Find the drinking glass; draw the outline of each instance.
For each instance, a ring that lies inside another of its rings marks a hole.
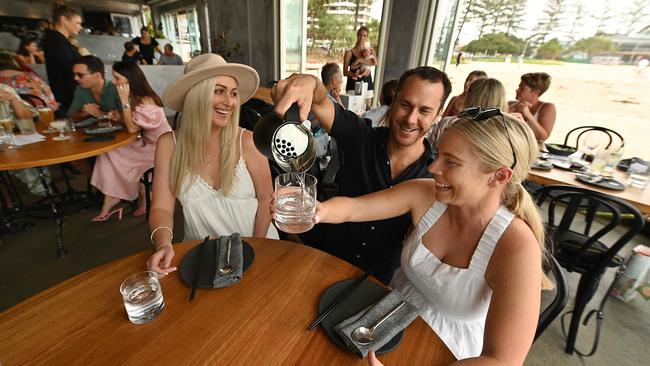
[[[314,176],[303,173],[298,174],[290,173],[285,173],[275,178],[275,204],[274,221],[277,228],[287,233],[302,233],[308,231],[314,226],[313,219],[316,209],[316,204],[317,180]]]
[[[650,174],[650,162],[646,161],[647,162],[638,162],[631,164],[628,170],[628,175],[627,184],[632,187],[644,189],[647,186]]]
[[[13,132],[14,127],[14,121],[10,117],[0,116],[0,124],[5,132],[6,136],[5,141],[6,146],[7,144],[7,149],[15,149],[19,148]]]
[[[161,312],[164,307],[164,301],[162,291],[157,274],[152,271],[142,271],[134,274],[125,280],[120,287],[120,291],[123,298],[124,304],[129,320],[135,324],[141,324],[146,323],[154,319]]]
[[[54,119],[54,112],[51,108],[47,107],[39,107],[38,110],[40,122],[41,121],[45,127],[46,126],[48,127],[42,132],[49,133],[53,133],[58,131],[54,128],[50,126],[50,124]]]
[[[55,120],[50,123],[50,126],[58,130],[59,134],[58,136],[52,138],[56,141],[61,141],[70,139],[70,136],[65,136],[64,132],[67,126],[67,121],[63,120]]]
[[[21,133],[21,134],[26,135],[35,134],[36,132],[33,119],[29,118],[24,118],[26,119],[18,119],[17,118],[16,123]]]
[[[601,174],[607,164],[609,157],[609,151],[605,149],[601,149],[596,151],[595,153],[589,169],[591,173],[597,174]]]
[[[603,172],[608,175],[612,175],[615,169],[619,163],[622,158],[623,153],[623,149],[621,146],[620,148],[614,149],[610,152],[607,162],[604,168]]]

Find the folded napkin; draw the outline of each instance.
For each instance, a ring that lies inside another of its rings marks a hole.
[[[243,246],[240,235],[239,233],[235,233],[230,236],[222,236],[216,239],[216,262],[213,283],[213,288],[220,288],[232,285],[240,281],[242,277],[243,267]],[[225,266],[228,262],[226,261],[227,257],[229,240],[231,241],[230,261],[230,265],[234,267],[233,271],[227,275],[221,275],[219,270]]]
[[[378,302],[369,306],[358,313],[336,325],[334,329],[341,337],[350,350],[356,354],[361,358],[365,358],[369,351],[379,349],[389,342],[392,338],[409,325],[419,314],[418,309],[407,301],[402,294],[395,289]],[[354,341],[352,337],[353,331],[359,327],[371,328],[374,324],[402,303],[405,302],[405,304],[376,328],[373,334],[374,338],[370,343],[363,345]]]

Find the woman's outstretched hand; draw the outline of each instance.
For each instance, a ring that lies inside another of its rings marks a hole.
[[[369,363],[370,366],[383,366],[383,364],[377,359],[374,351],[370,351],[368,355],[368,359]]]
[[[173,248],[171,244],[164,244],[148,259],[147,264],[147,269],[155,272],[161,277],[163,277],[177,269],[176,267],[172,267],[170,266],[172,258],[174,257],[174,252]]]

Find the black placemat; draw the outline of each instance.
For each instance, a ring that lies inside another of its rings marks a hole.
[[[338,346],[346,351],[351,352],[340,337],[334,330],[334,326],[355,314],[384,297],[389,291],[380,285],[365,279],[349,296],[340,302],[324,320],[320,324],[328,337]],[[336,283],[326,289],[321,296],[318,306],[318,315],[325,311],[336,297],[348,287],[356,279],[348,279]],[[403,337],[403,330],[385,345],[375,352],[378,355],[387,353],[398,347]]]
[[[97,135],[114,133],[114,132],[123,130],[123,127],[120,125],[114,125],[110,126],[93,128],[88,128],[84,130],[84,133],[90,135]]]
[[[603,177],[599,177],[595,178],[587,175],[581,174],[576,174],[576,179],[586,184],[612,190],[622,191],[626,188],[624,184],[612,178]]]
[[[204,255],[208,258],[215,258],[212,260],[205,260],[205,265],[200,274],[197,287],[202,288],[213,288],[213,281],[215,272],[216,256],[216,245],[217,239],[211,239],[206,244]],[[190,287],[198,266],[198,256],[201,243],[188,251],[183,259],[178,271],[182,281]],[[243,272],[246,272],[253,262],[255,256],[253,248],[250,244],[242,240],[243,262]]]

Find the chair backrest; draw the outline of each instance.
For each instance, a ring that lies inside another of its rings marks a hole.
[[[548,202],[547,228],[554,234],[562,233],[579,233],[577,226],[582,224],[577,224],[575,219],[581,213],[585,214],[584,229],[581,234],[586,240],[580,244],[580,248],[573,254],[570,262],[560,261],[567,270],[571,271],[580,264],[587,251],[591,251],[592,269],[604,269],[621,248],[643,229],[645,218],[637,208],[618,198],[603,193],[580,187],[555,185],[541,187],[534,195],[539,207],[544,201]],[[622,235],[605,250],[600,250],[600,254],[594,260],[593,249],[595,243],[603,243],[599,240],[621,224],[622,213],[632,217],[632,223],[627,226]],[[604,225],[592,235],[591,229],[596,218]],[[560,221],[556,223],[556,216],[560,217]],[[560,214],[562,207],[565,211]]]
[[[18,95],[24,100],[31,104],[32,106],[37,107],[47,106],[47,105],[43,99],[37,96],[29,94],[22,94],[22,93]]]
[[[180,112],[176,112],[174,115],[172,122],[172,130],[177,130],[178,127],[180,127],[180,118],[182,113]]]
[[[535,340],[539,337],[555,318],[560,314],[567,304],[569,296],[569,289],[567,280],[565,274],[557,260],[553,257],[549,255],[548,265],[550,272],[553,276],[555,284],[555,297],[551,302],[540,314],[535,335]]]
[[[614,141],[614,137],[618,137],[618,143],[617,147],[624,147],[624,140],[622,136],[617,132],[608,128],[603,127],[599,126],[581,126],[573,129],[568,132],[565,137],[564,145],[568,145],[570,140],[571,135],[577,136],[575,138],[575,148],[578,149],[580,144],[581,138],[587,137],[589,133],[598,132],[602,133],[608,140],[608,142],[604,149],[608,149]]]
[[[254,109],[244,105],[242,105],[240,111],[240,115],[239,126],[243,128],[248,130],[253,131],[257,122],[262,116]]]

